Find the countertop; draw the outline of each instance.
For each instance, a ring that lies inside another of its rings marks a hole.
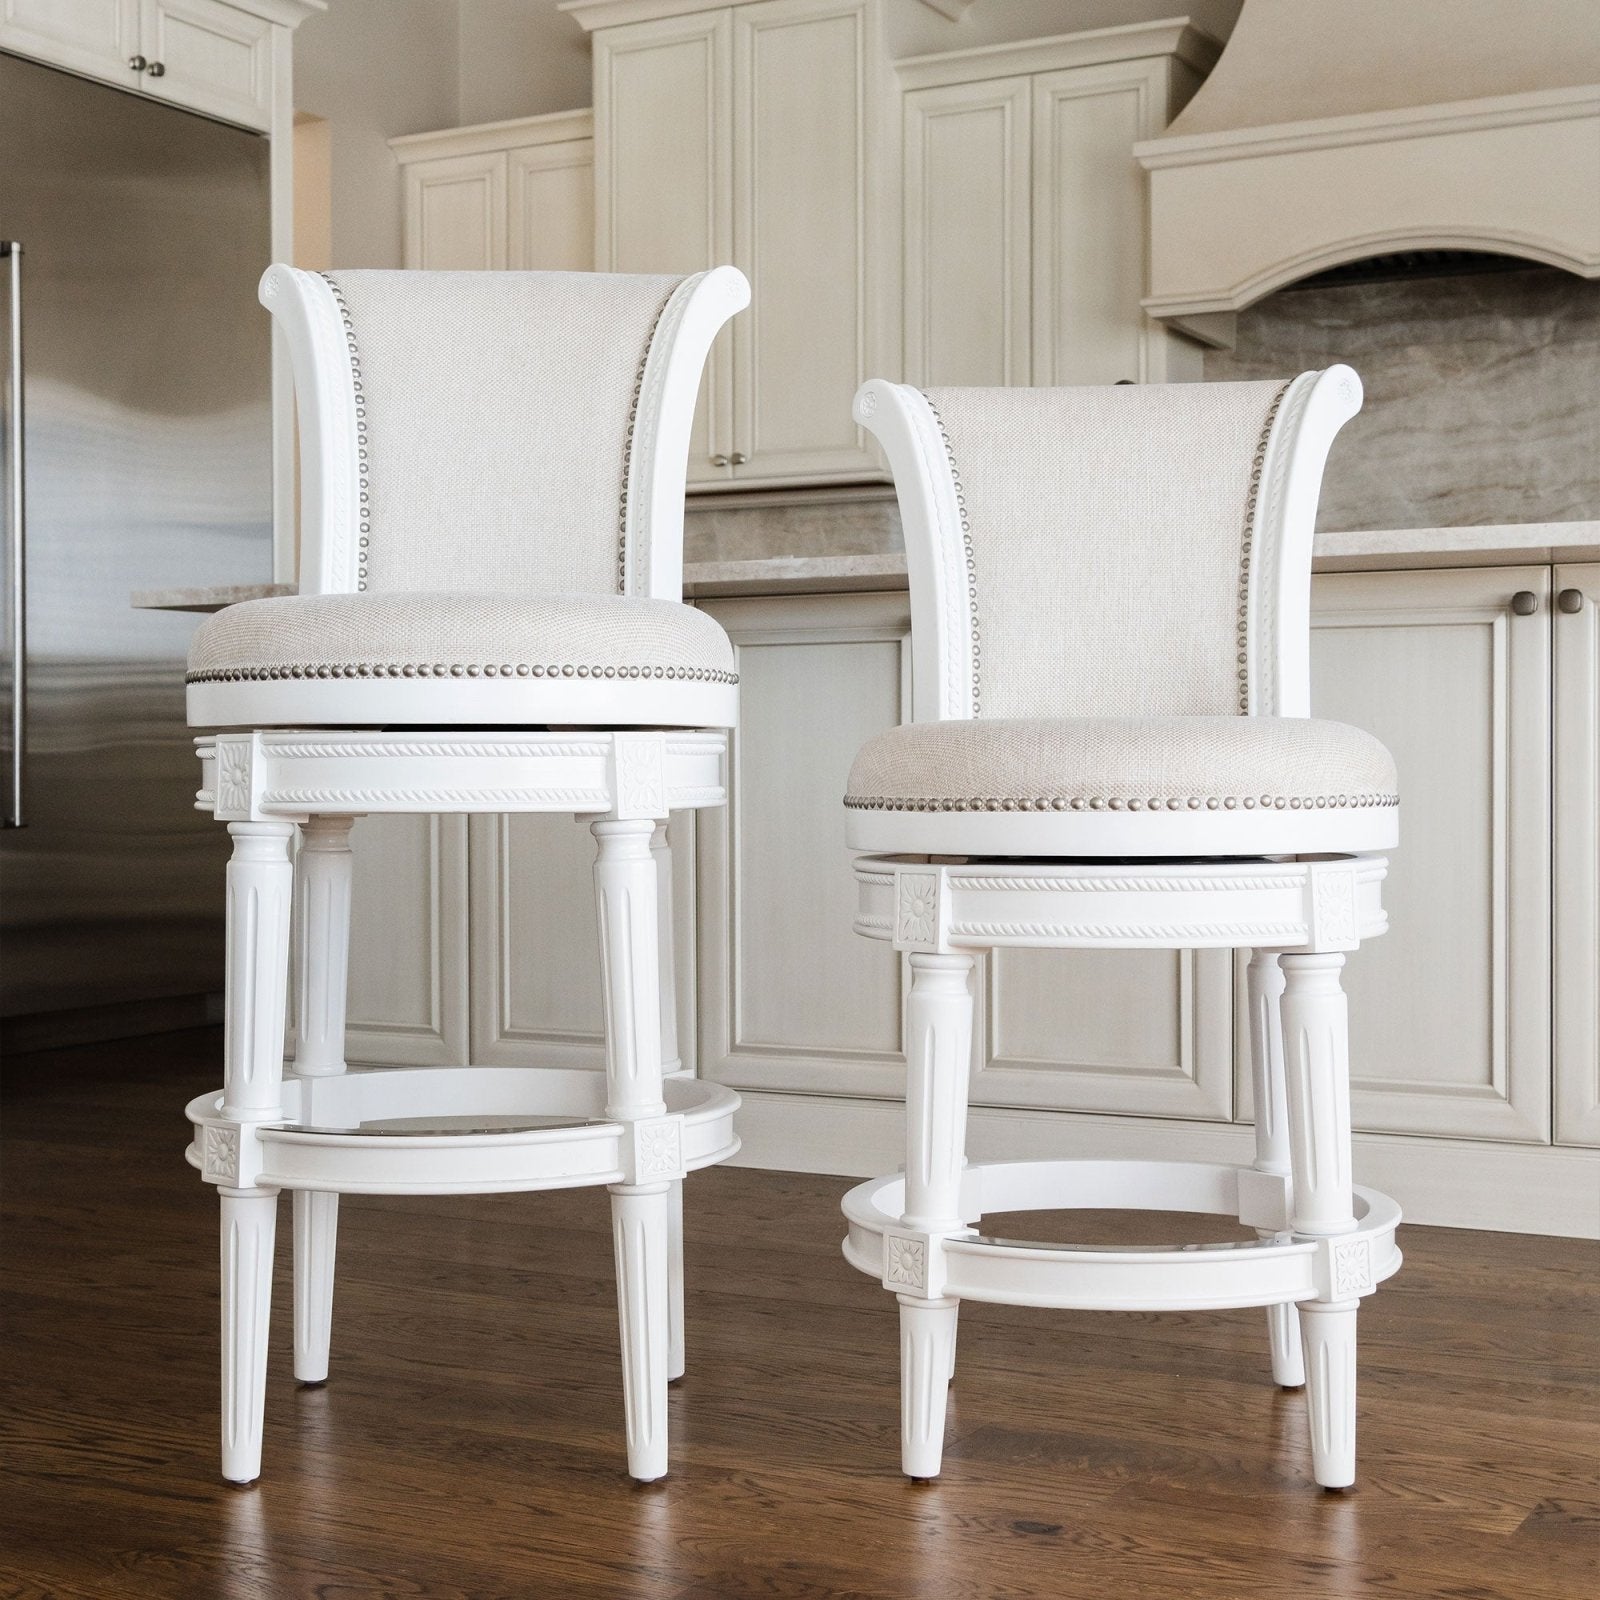
[[[1440,528],[1325,532],[1316,536],[1314,571],[1417,569],[1600,561],[1600,520]],[[890,590],[906,586],[906,567],[903,553],[761,558],[686,563],[683,589],[689,598],[721,596]],[[293,594],[293,586],[278,584],[136,590],[130,598],[135,608],[209,612],[246,600]]]

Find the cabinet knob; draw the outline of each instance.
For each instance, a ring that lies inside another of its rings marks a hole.
[[[710,464],[715,467],[722,468],[727,467],[730,463],[729,456],[718,454],[710,456]]]
[[[1584,598],[1582,591],[1576,588],[1567,588],[1560,591],[1557,597],[1557,607],[1562,613],[1573,615],[1580,613],[1583,608]]]
[[[748,460],[748,456],[742,452],[734,452],[730,459],[733,466],[737,467],[746,464]]]
[[[145,69],[147,74],[153,77],[160,77],[164,76],[165,70],[164,64],[159,61],[151,61]]]
[[[147,65],[146,57],[136,54],[129,59],[129,68],[137,72],[141,72],[145,70]]]
[[[1515,593],[1511,601],[1511,609],[1516,615],[1523,616],[1533,615],[1538,609],[1538,598],[1533,591],[1523,590]]]

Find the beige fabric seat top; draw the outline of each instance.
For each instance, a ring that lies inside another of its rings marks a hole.
[[[1144,836],[1194,853],[1213,833],[1222,852],[1247,820],[1259,842],[1240,853],[1388,848],[1395,841],[1398,800],[1394,760],[1378,739],[1355,727],[1319,719],[1211,715],[1120,718],[990,718],[906,724],[879,734],[860,750],[847,781],[848,842],[857,849],[914,849],[956,854],[988,853],[992,813],[1002,813],[1013,831],[1027,813],[1039,842],[1058,855],[1091,854],[1111,826],[1128,839],[1131,854]],[[914,843],[908,836],[908,817],[918,815]],[[1275,819],[1269,835],[1259,831],[1268,813]]]
[[[639,700],[638,725],[732,726],[737,678],[731,642],[711,617],[680,602],[611,594],[556,595],[369,592],[262,599],[235,605],[208,618],[193,636],[187,676],[191,724],[311,726],[353,722],[530,725],[585,720],[585,695],[605,712],[593,720],[630,724],[618,696]],[[664,689],[684,702],[680,715],[662,715]]]

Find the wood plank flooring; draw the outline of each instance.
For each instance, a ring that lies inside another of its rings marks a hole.
[[[839,1257],[841,1179],[720,1169],[690,1180],[688,1377],[671,1398],[673,1476],[646,1489],[625,1478],[607,1205],[603,1191],[466,1199],[344,1201],[331,1382],[298,1390],[289,1375],[288,1204],[282,1205],[263,1480],[255,1490],[229,1490],[216,1476],[216,1201],[182,1160],[182,1102],[219,1077],[217,1036],[204,1032],[13,1059],[3,1113],[3,1345],[0,1360],[0,1594],[18,1600],[503,1600],[637,1596],[639,1600],[999,1600],[1003,1597],[1564,1600],[1600,1593],[1600,1324],[1592,1244],[1434,1229],[1405,1229],[1406,1266],[1363,1313],[1359,1489],[1329,1497],[1311,1485],[1303,1399],[1270,1386],[1262,1314],[1072,1315],[965,1307],[945,1475],[936,1485],[910,1486],[898,1472],[895,1304]],[[1140,1236],[1166,1238],[1193,1221],[1153,1218]],[[1039,1237],[1047,1221],[1017,1218],[1006,1231]]]

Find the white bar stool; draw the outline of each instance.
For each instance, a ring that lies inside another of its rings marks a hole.
[[[1400,1263],[1395,1202],[1352,1183],[1344,953],[1386,929],[1380,891],[1398,820],[1394,761],[1369,734],[1309,716],[1309,596],[1313,527],[1324,462],[1335,433],[1361,406],[1357,375],[1342,365],[1289,382],[1045,390],[929,390],[871,380],[856,395],[855,417],[880,438],[894,471],[906,541],[915,646],[914,721],[877,736],[856,757],[845,802],[860,899],[855,931],[909,953],[907,1150],[904,1174],[863,1183],[846,1196],[846,1257],[900,1301],[903,1471],[920,1480],[938,1475],[960,1300],[1092,1309],[1186,1310],[1266,1306],[1274,1379],[1308,1389],[1315,1481],[1331,1490],[1354,1482],[1357,1307]],[[1166,1161],[965,1161],[974,951],[1011,946],[1064,949],[1247,948],[1257,1154],[1252,1167]],[[1171,1209],[1234,1216],[1259,1239],[1198,1249],[1090,1249],[996,1238],[978,1226],[986,1212],[1068,1207]]]
[[[748,283],[731,267],[684,278],[548,273],[305,272],[274,265],[259,289],[292,353],[299,413],[303,494],[300,594],[231,606],[196,631],[187,674],[190,724],[231,730],[197,740],[204,775],[196,803],[230,826],[224,1088],[192,1101],[189,1158],[222,1197],[222,1475],[243,1484],[260,1475],[267,1337],[277,1193],[294,1191],[295,1377],[317,1383],[327,1377],[339,1193],[455,1194],[605,1185],[612,1195],[629,1473],[647,1481],[667,1472],[666,1384],[682,1373],[681,1185],[685,1174],[736,1152],[731,1091],[663,1074],[663,1030],[673,1034],[667,819],[672,809],[724,804],[726,732],[737,720],[732,646],[711,618],[681,603],[682,524],[688,440],[701,371],[715,332],[749,300]],[[607,1072],[493,1067],[345,1070],[344,1039],[353,819],[369,813],[551,812],[593,817]],[[282,1060],[292,898],[297,904],[298,1054],[291,1071]]]

